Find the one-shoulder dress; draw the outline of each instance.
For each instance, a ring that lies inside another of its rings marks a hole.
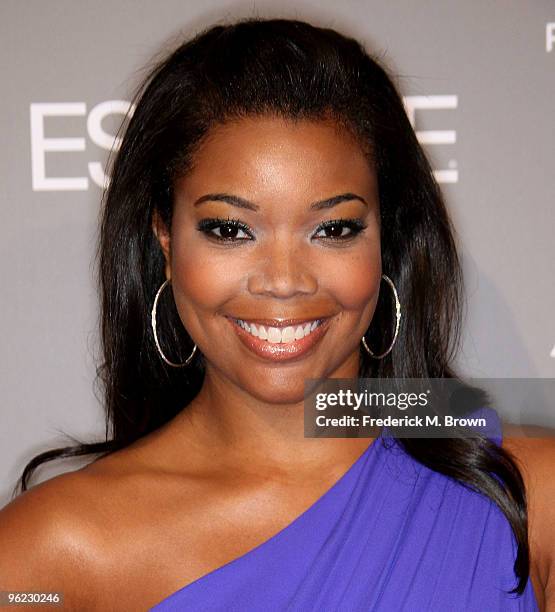
[[[183,611],[200,612],[336,612],[506,612],[539,610],[530,578],[522,595],[507,594],[517,584],[513,567],[517,548],[509,522],[496,504],[485,496],[463,486],[455,480],[432,470],[416,461],[398,445],[384,428],[342,477],[304,512],[276,534],[250,551],[201,577],[170,595],[151,609],[157,612]],[[488,438],[501,445],[501,421],[493,408],[482,408],[473,414],[487,417]]]

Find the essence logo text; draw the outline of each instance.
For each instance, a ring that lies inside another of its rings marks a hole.
[[[121,145],[121,138],[107,133],[102,127],[102,122],[108,115],[117,114],[130,118],[135,110],[129,101],[121,100],[109,100],[96,105],[88,113],[86,102],[30,103],[30,124],[32,187],[33,191],[88,191],[91,181],[103,190],[108,187],[109,179],[102,164],[98,161],[88,161],[86,175],[76,177],[46,176],[46,157],[48,153],[86,152],[86,140],[83,135],[68,137],[46,137],[45,126],[49,117],[86,117],[86,131],[89,138],[95,145],[107,151],[117,151]],[[403,100],[408,117],[420,143],[424,145],[434,145],[455,144],[457,139],[455,130],[416,130],[416,110],[457,109],[459,98],[455,95],[431,95],[429,96],[405,96]],[[451,159],[448,169],[434,170],[434,175],[438,183],[458,183],[457,161]]]

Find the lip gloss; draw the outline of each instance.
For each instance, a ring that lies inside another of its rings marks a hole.
[[[279,362],[296,359],[306,354],[326,333],[331,319],[328,318],[324,320],[308,335],[299,340],[295,340],[285,343],[271,343],[267,340],[263,340],[254,336],[245,330],[230,317],[226,317],[244,345],[258,356],[269,361]]]

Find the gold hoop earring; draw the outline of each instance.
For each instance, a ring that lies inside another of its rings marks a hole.
[[[170,279],[167,279],[160,287],[157,292],[154,301],[151,312],[151,324],[155,342],[158,352],[165,363],[173,367],[183,367],[189,364],[193,357],[197,349],[196,343],[190,355],[186,360],[186,361],[180,364],[174,363],[167,359],[162,350],[159,341],[157,333],[156,322],[157,305],[158,303],[159,297],[165,287],[170,283]]]
[[[370,356],[376,359],[381,359],[387,355],[392,349],[396,341],[400,325],[401,315],[401,305],[398,296],[397,291],[393,282],[387,275],[383,274],[382,277],[390,286],[393,292],[395,300],[396,310],[396,322],[394,335],[391,344],[387,350],[383,354],[379,355],[374,354],[369,348],[363,334],[362,340],[363,346]]]

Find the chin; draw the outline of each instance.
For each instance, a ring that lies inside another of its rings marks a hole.
[[[252,385],[252,381],[247,385],[241,385],[244,391],[259,401],[269,404],[283,405],[290,404],[298,404],[304,402],[304,396],[305,378],[299,378],[293,382],[287,380],[283,385],[277,381],[265,383],[261,381],[255,386]]]

